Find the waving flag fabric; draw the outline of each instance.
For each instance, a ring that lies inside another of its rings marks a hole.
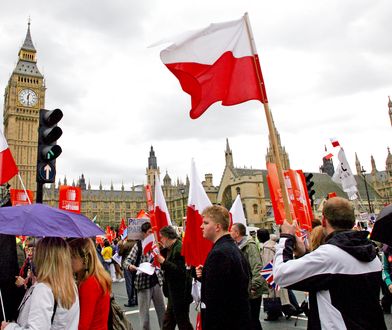
[[[237,196],[229,212],[231,216],[231,221],[230,228],[233,223],[242,223],[246,228],[247,226],[246,220],[242,204],[240,194],[237,194]]]
[[[201,228],[202,220],[201,212],[207,207],[212,205],[199,179],[194,161],[192,160],[191,168],[189,197],[187,209],[187,214],[185,234],[183,241],[182,254],[185,258],[186,264],[192,266],[196,267],[204,264],[206,257],[212,246],[212,243],[203,237]]]
[[[206,111],[209,106],[216,102],[221,101],[224,106],[234,105],[251,100],[259,100],[264,103],[268,102],[265,90],[261,71],[257,55],[252,49],[246,19],[245,16],[238,20],[227,22],[212,24],[205,28],[173,40],[173,44],[160,52],[161,59],[170,71],[176,76],[185,92],[191,95],[192,103],[192,108],[190,112],[190,118],[196,119]]]
[[[155,196],[154,200],[155,202],[154,211],[155,217],[155,221],[157,228],[157,232],[159,232],[161,228],[172,225],[171,219],[163,193],[157,173],[155,175]]]
[[[337,166],[334,174],[332,178],[333,181],[341,185],[343,190],[347,193],[350,200],[358,199],[357,192],[358,192],[357,188],[357,184],[355,178],[347,161],[343,148],[341,148],[338,154],[338,158],[339,162]]]
[[[143,253],[145,256],[148,252],[152,251],[152,247],[155,242],[155,239],[154,234],[151,234],[146,237],[146,238],[142,240],[142,245]]]
[[[260,272],[262,276],[272,288],[276,288],[276,285],[274,281],[273,272],[273,260],[271,260],[267,265],[262,268],[261,272]]]
[[[0,184],[3,184],[7,182],[12,178],[18,173],[18,169],[10,150],[7,142],[2,132],[0,130]]]

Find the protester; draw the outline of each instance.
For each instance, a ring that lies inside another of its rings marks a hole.
[[[158,319],[159,327],[162,328],[163,320],[165,309],[164,299],[161,287],[163,283],[163,276],[161,270],[157,269],[151,276],[142,272],[136,273],[135,286],[137,290],[137,294],[139,307],[139,313],[141,326],[143,330],[150,330],[149,310],[152,299]],[[129,270],[136,272],[140,263],[145,262],[153,262],[153,257],[149,251],[146,255],[143,254],[141,242],[139,240],[138,243],[134,245],[124,264]],[[145,238],[152,233],[151,223],[147,222],[141,225],[142,237]]]
[[[392,294],[392,247],[391,247],[387,245],[383,248],[384,255],[383,256],[383,264],[384,282],[382,287],[383,291],[383,296],[381,300],[382,309],[385,314],[391,314]]]
[[[120,264],[116,262],[112,259],[115,270],[115,273],[116,281],[121,282],[125,281],[123,271],[121,268]],[[112,245],[112,250],[113,256],[117,254],[118,257],[119,255],[119,249],[120,245],[118,239],[114,239]]]
[[[293,260],[293,251],[303,251],[300,241],[294,237],[298,226],[295,220],[292,225],[285,221],[281,227],[281,238],[279,242],[274,262],[274,281],[281,286],[303,291],[309,291],[309,304],[310,308],[308,324],[308,329],[387,329],[379,301],[380,286],[382,281],[381,275],[382,265],[371,242],[367,238],[368,232],[355,231],[351,230],[355,222],[354,210],[350,201],[339,197],[332,197],[325,202],[323,210],[322,224],[327,235],[325,243],[313,251],[300,258]]]
[[[9,323],[2,321],[1,330],[9,330],[18,329],[28,330],[39,329],[74,330],[78,329],[79,317],[79,302],[76,285],[75,285],[72,272],[70,250],[66,242],[61,238],[45,237],[37,243],[34,259],[37,273],[37,281],[26,293],[19,308],[20,312],[16,323]]]
[[[189,273],[186,268],[184,257],[181,255],[182,243],[177,234],[174,228],[170,226],[165,227],[161,228],[160,233],[161,240],[163,247],[167,249],[167,254],[165,259],[161,254],[156,255],[157,260],[161,265],[164,275],[163,291],[168,300],[168,302],[164,317],[162,330],[174,330],[177,324],[179,329],[180,330],[194,329],[189,318],[189,306],[193,299],[191,293],[192,280]]]
[[[69,242],[72,259],[72,269],[75,274],[79,290],[80,310],[79,330],[107,330],[110,303],[111,281],[109,274],[106,272],[98,258],[93,240],[86,238],[74,239]]]
[[[137,242],[133,240],[127,240],[119,246],[119,254],[122,259],[122,266],[124,275],[128,301],[124,306],[127,307],[132,307],[137,305],[137,295],[136,290],[134,285],[136,273],[131,271],[125,266],[125,262],[132,248]]]
[[[278,320],[281,315],[282,317],[282,312],[284,312],[286,316],[290,317],[292,315],[298,314],[295,309],[290,303],[289,294],[287,289],[281,288],[278,290],[271,286],[268,289],[268,298],[280,298],[281,304],[281,310],[276,309],[276,310],[266,312],[267,316],[266,321],[274,321]],[[276,246],[278,239],[277,235],[271,234],[265,229],[259,229],[257,233],[259,240],[261,244],[260,249],[261,258],[263,267],[267,265],[273,261],[275,254],[276,250]]]
[[[213,242],[214,244],[206,259],[204,266],[200,265],[196,268],[196,275],[201,281],[201,315],[202,329],[208,330],[213,329],[221,329],[234,330],[251,329],[249,298],[250,270],[249,264],[244,256],[230,236],[228,230],[230,222],[229,212],[222,206],[215,205],[206,208],[202,213],[203,221],[201,226],[203,233],[203,237]]]
[[[114,282],[118,281],[116,279],[115,269],[114,264],[112,258],[113,254],[113,250],[108,240],[106,238],[104,241],[104,247],[102,250],[101,254],[104,260],[105,264],[105,268],[110,274],[112,281]]]
[[[20,270],[15,282],[16,286],[21,288],[23,289],[21,290],[26,289],[31,287],[35,281],[35,276],[36,272],[35,271],[35,267],[33,262],[33,258],[35,247],[35,242],[32,240],[25,243],[25,253],[26,257]]]
[[[260,321],[260,314],[263,291],[268,291],[268,286],[266,281],[261,275],[260,271],[263,267],[259,250],[254,239],[252,237],[246,236],[246,227],[241,223],[233,223],[230,234],[240,249],[244,254],[249,263],[252,275],[251,280],[249,302],[250,302],[251,324],[251,329],[258,330],[262,329]]]
[[[309,247],[311,251],[315,250],[325,242],[326,234],[325,236],[324,228],[321,226],[317,226],[313,228],[310,234],[310,240]]]

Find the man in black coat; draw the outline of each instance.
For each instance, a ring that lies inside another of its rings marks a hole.
[[[214,205],[206,208],[202,214],[203,218],[202,229],[204,238],[211,240],[214,244],[206,259],[205,265],[196,267],[196,275],[201,281],[201,310],[202,330],[208,330],[220,329],[230,330],[251,329],[249,298],[250,266],[246,259],[228,232],[230,222],[229,213],[223,206]]]
[[[185,266],[185,259],[181,254],[182,242],[178,237],[174,228],[170,226],[165,226],[160,231],[160,236],[163,247],[167,249],[167,254],[165,259],[159,252],[155,257],[161,265],[164,275],[163,291],[168,300],[168,302],[163,321],[162,330],[174,330],[178,324],[178,330],[194,330],[189,318],[189,306],[193,299],[191,293],[192,280],[190,275]]]

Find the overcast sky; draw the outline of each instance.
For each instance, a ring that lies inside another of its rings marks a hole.
[[[31,35],[37,51],[38,65],[46,80],[46,109],[60,108],[65,113],[60,125],[64,132],[59,142],[64,151],[57,162],[57,180],[65,175],[70,183],[84,173],[94,188],[101,182],[108,189],[112,180],[116,189],[120,189],[122,180],[127,191],[133,183],[142,184],[146,182],[145,172],[150,146],[154,147],[162,174],[167,170],[172,179],[185,180],[193,156],[201,178],[206,173],[213,173],[215,186],[219,184],[224,166],[225,139],[229,138],[235,165],[239,167],[265,168],[265,156],[268,145],[268,130],[262,104],[254,101],[230,107],[215,104],[198,120],[189,119],[190,96],[182,91],[177,80],[160,61],[159,53],[165,46],[147,48],[154,42],[186,31],[205,27],[210,23],[239,19],[245,11],[249,13],[271,109],[283,144],[288,152],[292,168],[317,172],[325,154],[324,144],[333,152],[329,137],[336,137],[345,150],[349,162],[355,173],[355,151],[367,171],[371,171],[370,156],[374,156],[378,170],[384,170],[388,146],[392,147],[391,126],[388,115],[388,95],[392,95],[392,0],[383,0],[267,1],[233,0],[164,1],[104,0],[30,1],[13,0],[2,2],[0,14],[0,88],[5,88],[17,61],[17,55],[26,35],[28,17],[31,16]],[[5,103],[1,92],[0,103]]]

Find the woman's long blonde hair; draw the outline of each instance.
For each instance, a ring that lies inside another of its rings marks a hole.
[[[37,243],[33,259],[37,272],[37,281],[47,284],[51,287],[55,299],[63,308],[70,309],[77,297],[76,289],[72,271],[70,250],[68,245],[63,238],[55,237],[45,237]]]
[[[109,275],[105,270],[97,256],[97,252],[93,241],[89,238],[78,238],[70,241],[69,243],[71,250],[71,255],[76,256],[82,258],[85,270],[80,278],[78,278],[79,282],[82,282],[91,276],[95,276],[102,288],[105,293],[108,291],[111,292],[111,279]]]

